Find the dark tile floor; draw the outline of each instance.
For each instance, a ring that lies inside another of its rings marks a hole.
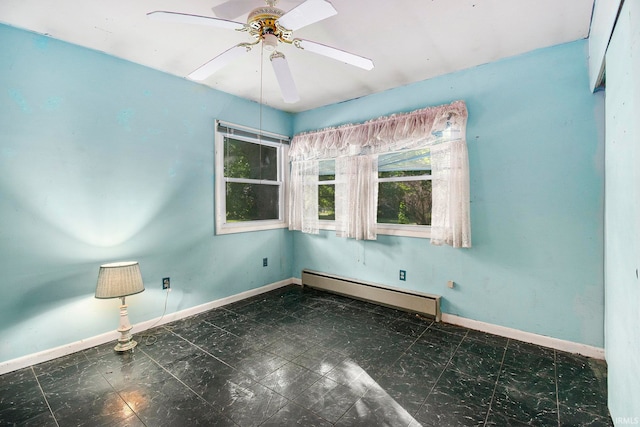
[[[521,426],[612,426],[606,404],[606,365],[598,361],[425,319],[411,314],[305,288],[290,286],[145,332],[134,353],[116,354],[111,343],[0,376],[0,425],[75,426],[257,426]]]

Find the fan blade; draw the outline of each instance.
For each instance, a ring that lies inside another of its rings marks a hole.
[[[270,57],[281,91],[285,103],[293,103],[298,102],[300,98],[287,61],[284,55],[279,52],[274,52]]]
[[[244,54],[250,50],[250,46],[244,43],[242,43],[231,48],[209,61],[188,75],[188,78],[199,81],[205,79],[219,70]]]
[[[246,26],[242,23],[211,17],[164,11],[155,11],[147,14],[148,18],[160,21],[191,24],[206,25],[221,28],[237,30],[243,30]]]
[[[374,65],[373,61],[367,58],[360,56],[335,48],[311,41],[300,39],[294,39],[293,44],[297,47],[312,52],[334,59],[338,60],[351,65],[367,70],[373,69]]]
[[[229,0],[224,2],[219,5],[212,7],[214,14],[219,17],[227,19],[234,19],[239,17],[248,12],[259,5],[264,3],[259,0]]]
[[[306,0],[306,1],[289,11],[278,19],[278,23],[283,27],[289,30],[294,31],[337,14],[336,10],[329,1],[323,0]]]

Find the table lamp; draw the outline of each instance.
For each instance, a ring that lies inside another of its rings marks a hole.
[[[138,262],[130,261],[105,264],[100,266],[96,288],[95,297],[100,299],[117,298],[121,298],[120,315],[120,323],[117,331],[121,334],[115,347],[114,350],[118,352],[124,352],[132,349],[138,344],[132,338],[131,332],[132,327],[129,321],[127,307],[125,303],[125,297],[131,295],[144,291],[144,286]]]

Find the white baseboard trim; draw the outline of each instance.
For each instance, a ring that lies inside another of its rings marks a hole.
[[[605,359],[605,353],[603,348],[596,347],[550,337],[466,318],[446,313],[441,313],[443,322],[526,342],[576,354],[603,360]],[[301,279],[294,277],[223,298],[133,325],[134,335],[154,327],[192,316],[206,311],[277,289],[292,284],[301,286]],[[0,375],[70,354],[112,341],[115,343],[119,335],[115,330],[79,341],[17,358],[0,363]]]
[[[488,323],[445,313],[441,313],[443,322],[497,335],[542,346],[551,348],[562,351],[581,355],[597,359],[605,360],[605,353],[603,348],[596,347],[546,336]]]
[[[237,294],[183,310],[133,325],[134,336],[148,329],[188,317],[219,307],[293,284],[299,284],[300,278],[290,278]],[[0,363],[0,375],[24,368],[70,354],[112,341],[117,341],[119,335],[118,331],[113,331],[68,344],[17,358]]]

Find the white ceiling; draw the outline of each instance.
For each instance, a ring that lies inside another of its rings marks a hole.
[[[295,37],[311,40],[370,58],[376,63],[373,71],[367,71],[287,45],[279,48],[287,58],[302,100],[294,104],[284,104],[273,71],[265,53],[261,99],[261,51],[258,47],[201,83],[216,89],[287,111],[298,112],[367,95],[541,48],[588,37],[594,0],[330,0],[339,14],[294,32]],[[248,34],[205,26],[160,22],[147,19],[146,12],[162,10],[215,17],[212,7],[230,4],[225,0],[53,0],[0,0],[0,22],[93,49],[184,78],[199,66],[236,44],[251,41]],[[248,12],[253,6],[264,5],[263,0],[232,0]],[[281,0],[278,6],[286,12],[302,0]],[[218,16],[246,23],[246,13],[240,17]]]

